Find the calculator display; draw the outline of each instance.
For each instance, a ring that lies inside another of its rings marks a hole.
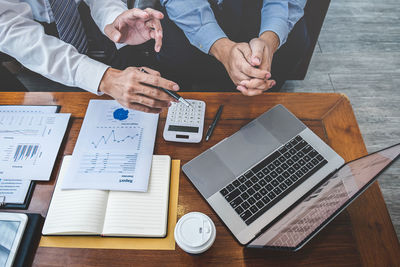
[[[173,125],[169,125],[168,130],[169,131],[187,132],[197,133],[199,131],[199,127],[182,126]]]

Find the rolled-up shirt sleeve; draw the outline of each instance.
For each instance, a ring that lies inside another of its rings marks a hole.
[[[45,34],[43,26],[33,20],[31,9],[29,4],[12,1],[0,0],[0,51],[5,53],[13,57],[26,67],[54,81],[70,86],[75,86],[99,95],[98,88],[101,80],[105,72],[109,66],[91,59],[85,55],[79,53],[73,46],[62,41],[57,38]]]
[[[279,38],[280,42],[279,47],[285,43],[290,32],[299,19],[304,15],[304,7],[306,3],[306,0],[263,0],[263,6],[261,12],[261,18],[260,35],[266,31],[271,31],[277,34]]]
[[[217,22],[208,1],[204,0],[193,0],[189,1],[185,0],[160,0],[161,3],[165,8],[169,17],[184,33],[192,45],[196,47],[205,53],[208,53],[213,44],[219,39],[226,37],[226,35],[220,27]]]

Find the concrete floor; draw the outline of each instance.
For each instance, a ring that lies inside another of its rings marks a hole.
[[[305,81],[287,81],[282,91],[295,92],[330,92],[345,93],[350,99],[366,145],[369,152],[373,152],[393,144],[400,142],[400,6],[398,0],[354,0],[350,1],[340,0],[333,0],[331,4],[326,17]],[[393,223],[400,240],[400,160],[393,165],[378,179]]]

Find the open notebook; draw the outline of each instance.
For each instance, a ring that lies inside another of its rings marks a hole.
[[[72,156],[65,156],[61,168],[53,196],[42,232],[43,235],[92,235],[115,236],[158,237],[164,237],[166,234],[167,224],[169,189],[171,160],[169,156],[154,155],[153,157],[148,192],[129,192],[94,190],[61,190],[60,186],[67,170]]]

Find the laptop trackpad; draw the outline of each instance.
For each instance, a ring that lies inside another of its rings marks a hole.
[[[282,143],[270,133],[257,121],[253,121],[245,126],[239,131],[224,141],[220,143],[215,147],[211,149],[217,154],[219,158],[230,170],[236,177],[258,162],[281,145]]]
[[[196,157],[194,161],[188,163],[183,166],[183,170],[195,186],[206,199],[208,198],[232,181],[235,177],[228,167],[224,165],[219,156],[212,150],[208,150],[197,157]]]

